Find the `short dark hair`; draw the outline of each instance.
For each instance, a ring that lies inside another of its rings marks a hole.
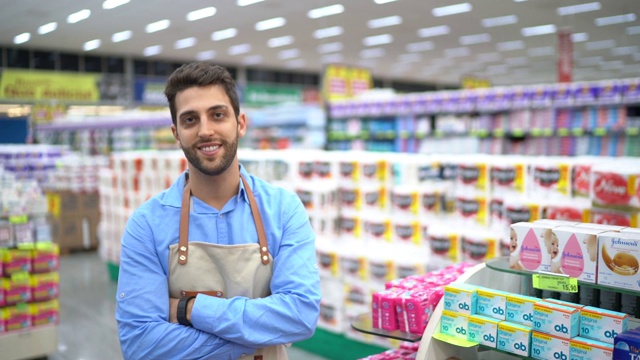
[[[164,93],[168,101],[173,124],[177,126],[177,111],[175,101],[177,93],[192,87],[200,87],[212,85],[221,85],[229,98],[236,117],[239,115],[239,102],[235,82],[233,78],[226,68],[206,62],[192,62],[181,66],[172,73],[167,81],[165,88]]]

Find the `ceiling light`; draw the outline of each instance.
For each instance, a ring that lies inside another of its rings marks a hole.
[[[312,19],[315,19],[335,15],[344,12],[344,6],[340,4],[332,5],[314,9],[308,11],[307,16]]]
[[[385,27],[389,26],[398,25],[402,23],[402,17],[395,15],[397,16],[392,16],[381,18],[369,20],[366,25],[371,29],[373,29]]]
[[[201,61],[210,60],[216,57],[216,52],[213,50],[209,50],[207,51],[202,51],[197,53],[196,56],[196,60]]]
[[[614,57],[615,56],[631,55],[638,52],[638,46],[627,46],[625,47],[620,47],[611,49],[611,53]]]
[[[531,48],[526,51],[530,57],[536,57],[549,56],[554,54],[555,53],[555,49],[551,46],[546,47]]]
[[[13,42],[15,44],[21,44],[26,42],[30,40],[31,34],[27,32],[25,32],[14,37]]]
[[[525,48],[525,46],[524,42],[520,40],[516,40],[516,41],[503,42],[496,44],[496,47],[498,51],[507,51],[523,49]]]
[[[85,42],[83,45],[83,50],[86,51],[90,51],[99,48],[101,44],[101,40],[99,39],[95,39]]]
[[[105,0],[102,5],[102,8],[106,10],[112,9],[128,3],[131,1],[129,0]]]
[[[191,47],[195,45],[197,41],[198,40],[194,37],[188,37],[190,38],[186,38],[178,40],[174,43],[174,48],[177,49],[181,49]]]
[[[330,54],[322,56],[321,61],[326,64],[327,63],[339,63],[344,61],[344,57],[342,54],[336,53],[334,54]]]
[[[305,63],[303,59],[294,59],[296,60],[291,60],[286,62],[285,65],[286,67],[291,68],[300,68],[305,66]]]
[[[566,6],[557,8],[557,14],[561,16],[570,15],[587,12],[600,10],[602,5],[598,2],[593,2],[591,3],[587,3],[569,6]]]
[[[524,2],[528,0],[526,0],[513,0],[513,2]]]
[[[151,56],[159,54],[162,50],[162,46],[160,45],[153,45],[155,46],[150,46],[145,48],[143,51],[144,56]]]
[[[630,22],[632,22],[636,20],[636,15],[632,13],[628,13],[630,14],[626,14],[614,16],[598,18],[595,19],[595,24],[598,26],[603,26],[623,23]]]
[[[507,25],[514,24],[518,22],[518,17],[515,15],[506,15],[508,16],[503,16],[491,18],[486,18],[481,20],[481,23],[483,27],[494,27]]]
[[[469,3],[463,3],[457,4],[437,8],[433,8],[432,11],[433,16],[439,17],[451,15],[468,12],[472,10],[472,5]]]
[[[286,24],[286,19],[282,17],[275,17],[277,18],[273,18],[257,22],[255,25],[255,30],[260,31],[268,30],[271,29],[283,26]]]
[[[598,41],[588,42],[584,44],[585,49],[588,50],[600,50],[604,49],[613,48],[616,46],[616,42],[613,40],[601,40],[603,41]]]
[[[170,26],[170,20],[166,19],[151,23],[145,26],[145,32],[150,33],[152,33],[166,29]]]
[[[264,1],[265,0],[237,0],[237,5],[242,7],[245,6],[251,5],[256,3]]]
[[[335,42],[331,43],[327,43],[319,45],[317,48],[318,53],[324,54],[325,53],[329,53],[341,51],[343,48],[343,44],[339,42]]]
[[[300,56],[300,50],[298,49],[286,49],[288,50],[283,50],[278,53],[278,57],[282,60],[295,58]]]
[[[243,44],[236,45],[229,47],[228,52],[229,55],[238,55],[242,54],[247,53],[252,50],[251,49],[251,45],[247,43]]]
[[[215,7],[207,7],[205,8],[204,8],[187,13],[186,18],[189,21],[193,21],[205,18],[210,17],[216,14],[217,10]]]
[[[87,9],[83,9],[83,10],[70,14],[67,18],[67,23],[73,24],[86,19],[91,15],[91,11]]]
[[[543,25],[531,27],[523,28],[521,30],[521,34],[526,37],[542,35],[554,33],[557,31],[556,25],[552,24],[547,24],[549,25]]]
[[[56,30],[58,25],[57,22],[52,22],[48,23],[39,27],[38,30],[38,34],[43,35],[51,32]]]
[[[374,46],[386,44],[393,42],[393,38],[392,35],[388,34],[383,34],[379,35],[366,37],[363,40],[363,45],[368,46]]]
[[[573,43],[582,42],[588,41],[589,37],[590,36],[586,33],[573,33],[575,34],[571,34],[571,39]]]
[[[379,4],[383,4],[398,1],[396,0],[372,0],[375,2],[373,3]]]
[[[313,37],[317,39],[321,39],[329,37],[338,36],[342,34],[344,30],[341,26],[333,26],[335,27],[331,27],[315,30],[313,34]]]
[[[631,27],[627,27],[626,30],[627,35],[635,35],[640,34],[640,26],[633,26]]]
[[[434,49],[434,45],[432,41],[423,41],[425,42],[410,43],[406,45],[406,50],[410,52],[417,52],[426,51]]]
[[[449,58],[462,57],[467,56],[471,53],[470,52],[469,48],[465,47],[460,47],[456,48],[450,48],[445,50],[445,57]]]
[[[484,34],[480,34],[461,36],[459,39],[459,43],[462,45],[469,45],[483,43],[490,42],[491,40],[491,36],[486,33],[482,33]]]
[[[403,63],[412,62],[417,62],[421,60],[422,58],[423,57],[419,54],[415,53],[411,53],[407,54],[402,54],[398,56],[398,61]]]
[[[127,30],[116,33],[114,33],[111,38],[112,40],[112,42],[118,42],[125,41],[131,38],[132,36],[132,31],[128,30]]]
[[[213,32],[211,35],[211,39],[214,41],[218,41],[226,39],[235,37],[236,36],[238,32],[236,28],[229,28],[222,30]]]
[[[384,49],[380,48],[370,48],[372,49],[367,49],[360,51],[359,55],[361,56],[359,57],[365,59],[382,57],[386,54],[385,53]]]
[[[272,48],[290,45],[294,42],[294,40],[293,36],[289,35],[285,36],[283,36],[269,39],[267,42],[268,47]]]
[[[442,26],[438,26],[432,27],[419,29],[417,33],[419,37],[423,37],[423,38],[436,36],[448,34],[450,30],[449,26],[445,25],[440,25]]]
[[[502,58],[501,54],[496,52],[492,52],[494,53],[483,53],[476,55],[476,59],[481,62],[487,62],[500,61]]]
[[[596,65],[602,62],[603,58],[600,56],[595,56],[597,57],[593,57],[579,58],[578,57],[577,62],[580,66],[584,67]]]
[[[256,65],[261,63],[262,61],[262,56],[260,55],[250,55],[252,56],[248,56],[243,59],[243,63],[246,65]]]
[[[528,64],[528,58],[526,57],[514,57],[512,58],[508,58],[504,60],[505,63],[510,66],[524,66]]]

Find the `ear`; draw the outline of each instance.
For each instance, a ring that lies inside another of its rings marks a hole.
[[[243,137],[245,135],[247,128],[247,121],[246,116],[244,112],[240,112],[240,113],[237,119],[237,124],[239,137]]]
[[[171,125],[171,127],[172,133],[174,137],[178,144],[181,144],[178,134],[177,129],[175,125]]]

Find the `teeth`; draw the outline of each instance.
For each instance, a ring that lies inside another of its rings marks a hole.
[[[220,147],[218,146],[209,146],[205,147],[202,147],[201,150],[209,152],[209,151],[213,151],[217,149],[218,148]]]

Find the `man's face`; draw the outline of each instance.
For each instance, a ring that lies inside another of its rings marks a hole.
[[[173,134],[183,151],[193,170],[198,171],[205,175],[216,176],[225,172],[234,162],[237,152],[238,140],[246,133],[246,119],[244,114],[235,114],[229,99],[222,87],[217,85],[201,87],[192,87],[178,93],[175,100],[176,108],[177,125],[172,127]]]

